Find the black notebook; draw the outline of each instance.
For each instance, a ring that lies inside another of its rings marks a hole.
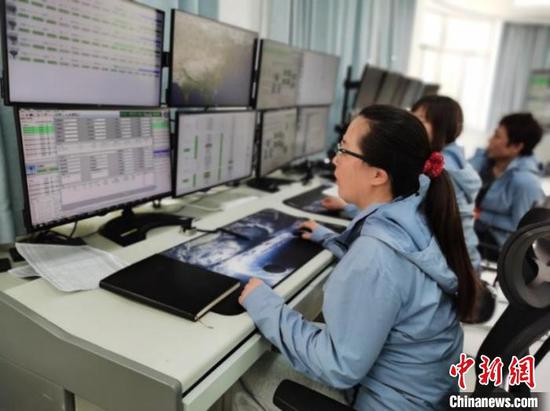
[[[212,307],[238,288],[240,284],[238,280],[206,269],[176,260],[160,254],[156,254],[121,270],[104,279],[100,283],[100,287],[191,320],[196,321]]]

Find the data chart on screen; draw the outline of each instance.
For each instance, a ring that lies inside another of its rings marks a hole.
[[[252,165],[256,119],[256,113],[252,111],[234,112],[202,113],[198,114],[180,113],[178,120],[178,128],[176,162],[176,176],[175,195],[179,196],[250,176],[252,172]]]
[[[212,20],[173,10],[172,20],[172,49],[171,82],[169,92],[169,105],[177,107],[188,106],[200,107],[207,106],[249,106],[251,98],[252,77],[257,33],[249,31]]]
[[[325,149],[327,130],[329,115],[329,107],[300,107],[298,111],[298,116],[296,140],[295,151],[295,158],[303,157],[321,152]]]
[[[32,225],[38,227],[130,203],[137,202],[171,192],[171,177],[169,115],[169,110],[140,111],[50,110],[20,109],[18,113],[29,209]]]
[[[137,106],[160,106],[162,40],[164,19],[164,13],[130,1],[97,0],[93,1],[40,1],[6,0],[5,8],[6,18],[6,33],[9,101],[18,103],[46,103]]]
[[[259,176],[264,176],[293,160],[296,141],[297,109],[267,111],[263,113],[261,131],[261,146]]]
[[[340,60],[337,56],[309,51],[304,51],[303,56],[300,74],[298,97],[298,105],[328,105],[333,103]]]
[[[297,104],[299,80],[302,57],[302,52],[285,44],[269,40],[262,40],[262,46],[258,89],[256,107],[260,109],[279,108],[293,106]]]

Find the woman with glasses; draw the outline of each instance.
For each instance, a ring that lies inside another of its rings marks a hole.
[[[239,299],[263,335],[280,350],[281,355],[270,354],[258,362],[240,381],[241,389],[233,398],[235,408],[272,409],[272,394],[281,378],[299,379],[331,396],[360,410],[385,409],[441,409],[447,407],[448,395],[457,390],[457,384],[449,375],[450,365],[459,361],[464,336],[458,319],[468,318],[472,311],[477,283],[468,255],[451,181],[443,167],[443,155],[432,150],[425,128],[417,118],[406,111],[388,106],[371,106],[364,109],[350,124],[334,159],[336,180],[340,197],[361,210],[343,233],[338,235],[315,223],[307,222],[302,225],[312,231],[302,233],[303,238],[320,242],[340,258],[325,286],[323,307],[324,325],[309,322],[285,304],[283,299],[260,280],[252,279],[246,286]]]
[[[452,182],[456,196],[469,256],[476,272],[480,271],[481,259],[478,249],[478,239],[474,229],[474,210],[476,197],[481,187],[481,180],[475,169],[466,161],[463,150],[455,141],[462,132],[463,122],[463,114],[460,105],[454,100],[445,96],[431,95],[423,97],[414,104],[411,110],[416,117],[420,120],[426,129],[432,150],[442,152],[445,162],[445,168]],[[348,204],[338,197],[327,197],[322,200],[321,204],[330,210],[341,211],[344,217],[353,218],[360,210],[353,204]]]

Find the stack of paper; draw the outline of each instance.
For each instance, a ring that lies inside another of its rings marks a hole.
[[[99,282],[104,278],[125,267],[127,264],[111,254],[88,246],[74,246],[16,243],[16,249],[25,259],[29,263],[30,267],[25,266],[11,270],[12,274],[22,277],[39,276],[45,279],[58,289],[66,292],[99,288]]]

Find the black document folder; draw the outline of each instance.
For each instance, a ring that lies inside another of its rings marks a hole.
[[[104,279],[99,283],[101,287],[135,300],[186,318],[195,322],[211,308],[239,287],[240,282],[236,279],[193,265],[173,259],[163,255],[157,254],[121,270]]]

